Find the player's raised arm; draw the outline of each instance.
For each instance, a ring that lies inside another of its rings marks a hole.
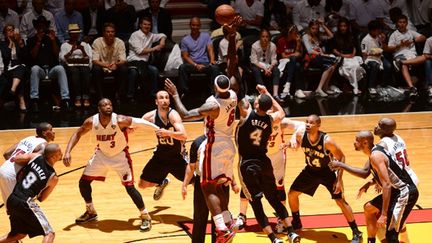
[[[272,96],[268,91],[265,86],[261,85],[257,85],[256,88],[260,94],[267,94],[272,100],[272,110],[275,111],[269,114],[272,118],[275,123],[281,122],[281,120],[285,117],[285,113],[283,109],[279,104]]]
[[[169,79],[165,79],[165,88],[169,94],[173,97],[175,108],[181,117],[185,121],[190,121],[199,120],[209,116],[212,118],[216,118],[219,113],[219,107],[217,103],[213,102],[204,103],[201,107],[190,110],[187,110],[183,104],[180,98],[175,85]]]
[[[92,129],[92,125],[93,121],[92,122],[92,117],[88,117],[84,122],[73,134],[69,140],[64,154],[63,161],[64,165],[68,167],[71,163],[71,152],[72,150],[79,141],[81,137],[82,136]]]
[[[281,122],[281,128],[283,132],[286,128],[294,130],[293,131],[293,133],[290,139],[288,146],[293,149],[297,149],[298,148],[300,143],[298,142],[297,141],[297,133],[299,134],[303,134],[305,130],[305,122],[298,121],[292,120],[286,117],[284,117]]]

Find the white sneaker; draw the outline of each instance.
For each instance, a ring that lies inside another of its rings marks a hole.
[[[329,89],[335,92],[336,93],[341,94],[342,92],[337,86],[333,85],[331,85]]]
[[[369,88],[369,94],[372,95],[376,95],[377,94],[377,90],[374,88]]]
[[[288,238],[290,243],[300,243],[301,239],[301,237],[297,234],[293,232],[288,234]]]
[[[427,91],[429,97],[432,97],[432,87],[429,87],[428,89],[428,93]]]
[[[288,83],[285,83],[284,88],[282,92],[283,93],[289,93],[290,91],[290,83],[286,82]]]
[[[315,91],[315,95],[317,96],[324,97],[328,97],[328,93],[327,95],[322,89],[318,89]]]
[[[279,238],[275,238],[272,242],[273,243],[283,243],[283,240]]]
[[[306,96],[302,90],[300,89],[298,89],[295,93],[295,97],[301,99],[306,98]]]

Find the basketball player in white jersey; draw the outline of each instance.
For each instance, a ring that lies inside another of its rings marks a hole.
[[[16,183],[16,177],[22,166],[14,162],[16,157],[23,154],[42,153],[47,143],[53,141],[55,137],[55,132],[54,132],[51,124],[44,122],[37,124],[36,131],[36,135],[27,137],[23,139],[19,142],[15,144],[5,151],[3,155],[6,160],[0,168],[0,190],[1,188],[3,202],[6,203],[7,199],[12,192]]]
[[[94,180],[104,181],[108,171],[113,170],[117,173],[128,194],[131,198],[139,210],[142,221],[140,228],[141,231],[147,231],[151,229],[151,219],[146,209],[141,195],[134,186],[134,178],[132,168],[132,162],[128,150],[128,141],[127,128],[134,127],[148,127],[156,131],[159,127],[145,120],[117,114],[113,112],[112,102],[108,99],[104,98],[98,102],[98,113],[86,119],[82,125],[71,137],[68,143],[63,160],[63,162],[66,166],[70,166],[71,162],[71,152],[82,136],[91,130],[95,136],[98,143],[94,154],[88,162],[86,167],[79,182],[80,192],[86,203],[86,210],[84,214],[76,219],[77,224],[85,223],[97,219],[97,214],[92,202],[91,187],[91,182]]]
[[[278,196],[283,205],[286,205],[286,193],[284,185],[285,172],[286,164],[286,146],[296,147],[295,143],[297,142],[296,139],[295,134],[300,131],[305,129],[305,122],[295,121],[285,117],[281,122],[272,124],[272,133],[270,136],[267,146],[267,155],[272,163],[273,171],[276,181]],[[237,219],[236,223],[241,230],[246,224],[246,214],[249,202],[242,192],[240,200],[240,213]],[[293,130],[294,132],[289,143],[286,143],[284,134],[288,129]],[[276,233],[284,233],[285,229],[282,221],[278,220],[278,224],[276,226]]]
[[[221,187],[224,185],[230,184],[233,179],[233,161],[236,151],[232,138],[233,132],[233,125],[235,118],[235,111],[237,104],[237,95],[230,88],[230,81],[226,75],[220,75],[215,78],[214,83],[215,95],[209,97],[203,105],[198,108],[187,110],[182,103],[178,94],[176,86],[168,79],[165,80],[165,88],[173,98],[175,107],[179,113],[183,120],[197,120],[204,119],[206,140],[200,145],[205,148],[200,150],[203,156],[200,156],[199,166],[201,177],[201,185],[207,205],[210,211],[216,226],[218,242],[230,242],[236,233],[231,226],[235,226],[232,220],[231,214],[228,210],[228,199]]]

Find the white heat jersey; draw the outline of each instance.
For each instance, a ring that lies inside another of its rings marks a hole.
[[[208,116],[205,120],[205,133],[207,137],[211,136],[220,137],[231,137],[233,133],[233,123],[235,119],[235,111],[237,104],[237,97],[234,91],[229,90],[230,96],[228,99],[215,98],[214,96],[210,96],[205,102],[216,102],[220,108],[218,117],[215,119],[210,119]]]
[[[16,183],[16,178],[17,174],[23,166],[19,165],[14,162],[15,157],[22,154],[29,154],[33,152],[40,144],[48,142],[43,138],[35,136],[30,136],[25,138],[20,141],[10,157],[0,168],[0,187],[2,195],[3,201],[6,202],[6,200],[12,192]]]
[[[272,130],[272,132],[269,138],[267,146],[267,155],[275,154],[276,153],[281,152],[281,146],[284,142],[283,132],[282,132],[281,128],[280,123],[273,123]]]
[[[394,136],[390,137],[385,137],[380,140],[385,143],[387,147],[387,151],[394,161],[397,163],[400,168],[405,168],[412,180],[417,187],[419,180],[413,169],[410,167],[410,163],[408,158],[407,153],[406,145],[403,139],[398,135],[394,134]]]
[[[125,132],[121,131],[117,123],[117,114],[112,112],[111,122],[104,128],[100,123],[99,118],[99,114],[93,115],[93,126],[92,130],[96,136],[96,139],[98,143],[98,149],[104,153],[107,156],[111,157],[116,155],[123,151],[127,146],[127,138]]]

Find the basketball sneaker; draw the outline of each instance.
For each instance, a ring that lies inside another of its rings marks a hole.
[[[216,243],[228,243],[232,242],[233,239],[236,233],[235,231],[227,230],[223,230],[221,231],[217,231],[217,234]]]
[[[362,241],[362,232],[358,231],[359,232],[353,232],[353,237],[351,241],[349,242],[352,243],[361,243]]]
[[[298,230],[302,229],[302,223],[300,219],[297,220],[293,219],[291,223],[294,230]]]
[[[292,232],[288,234],[288,239],[290,243],[300,243],[301,239],[301,237],[297,234],[294,232]]]
[[[279,238],[275,238],[272,242],[273,243],[283,243],[283,240]]]
[[[165,178],[161,184],[157,186],[156,187],[156,188],[154,192],[153,198],[154,200],[158,200],[162,197],[164,190],[169,183],[170,183],[170,179],[169,178]]]
[[[246,215],[245,215],[241,213],[240,213],[237,218],[236,223],[235,221],[236,226],[238,229],[239,230],[243,230],[246,225],[247,220]]]
[[[141,220],[140,231],[146,232],[144,231],[150,231],[152,226],[151,219],[150,215],[146,213],[147,214],[141,214],[140,218],[141,218],[142,222]]]
[[[279,234],[283,233],[287,233],[287,229],[288,230],[284,225],[283,222],[279,219],[278,218],[278,222],[275,227],[275,231]]]
[[[75,220],[76,224],[81,224],[96,220],[97,220],[97,215],[96,213],[92,213],[86,210],[86,212]]]

